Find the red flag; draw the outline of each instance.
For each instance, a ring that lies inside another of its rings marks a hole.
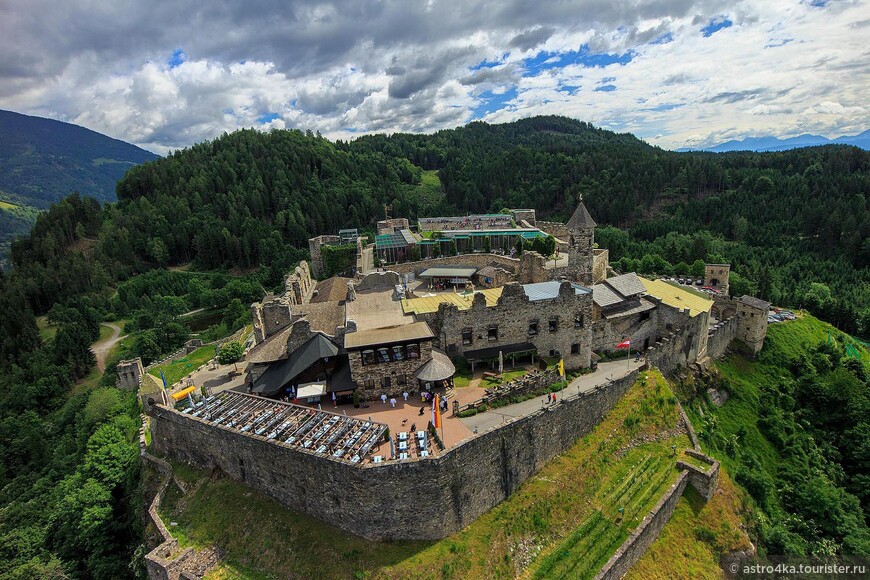
[[[627,339],[615,346],[619,349],[625,348],[629,348],[630,346],[630,339]]]

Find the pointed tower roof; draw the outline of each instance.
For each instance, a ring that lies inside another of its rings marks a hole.
[[[566,224],[567,228],[572,229],[591,229],[596,227],[596,224],[587,210],[581,199],[579,205],[569,220]]]

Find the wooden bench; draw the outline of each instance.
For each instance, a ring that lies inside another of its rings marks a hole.
[[[484,378],[492,379],[493,378],[499,378],[500,374],[499,373],[489,372],[484,372],[483,375]]]

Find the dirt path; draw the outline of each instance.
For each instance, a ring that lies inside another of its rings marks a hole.
[[[104,322],[100,324],[109,327],[113,330],[112,336],[102,341],[98,341],[92,345],[91,349],[95,354],[97,366],[100,372],[104,372],[106,359],[109,352],[115,344],[128,335],[121,336],[121,328],[113,323]]]

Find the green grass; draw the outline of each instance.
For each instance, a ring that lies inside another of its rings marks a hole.
[[[626,576],[626,580],[669,580],[673,578],[697,578],[718,579],[723,576],[719,562],[722,555],[734,551],[751,549],[751,544],[743,528],[742,513],[744,509],[743,495],[724,471],[720,473],[719,488],[711,500],[707,502],[690,486],[680,500],[670,521],[666,524],[659,537]]]
[[[176,530],[184,545],[202,546],[216,544],[227,552],[226,559],[208,578],[277,578],[296,577],[331,578],[512,578],[518,576],[558,577],[564,570],[572,577],[592,577],[678,475],[670,445],[682,449],[690,444],[685,434],[637,445],[617,458],[616,452],[677,424],[678,413],[667,383],[656,373],[650,373],[645,381],[636,384],[590,435],[586,436],[524,483],[515,494],[476,520],[464,530],[437,542],[369,542],[333,527],[283,508],[276,502],[228,478],[209,479],[207,472],[200,472],[201,482],[192,498],[167,497],[163,516],[179,523]],[[411,505],[395,509],[414,509]]]
[[[111,337],[114,332],[112,328],[104,324],[100,324],[100,332],[99,337],[96,342],[101,342],[107,340]]]
[[[208,345],[200,348],[181,358],[163,365],[151,369],[149,373],[156,377],[160,378],[160,372],[163,371],[166,379],[167,385],[171,385],[180,380],[206,362],[214,358],[215,352],[215,345]]]
[[[36,320],[40,336],[44,341],[49,340],[54,338],[59,326],[49,323],[46,316],[38,316]]]
[[[530,371],[527,369],[520,369],[513,371],[506,371],[499,377],[490,378],[486,377],[481,380],[480,386],[484,388],[492,387],[507,383],[517,379],[527,374]]]

